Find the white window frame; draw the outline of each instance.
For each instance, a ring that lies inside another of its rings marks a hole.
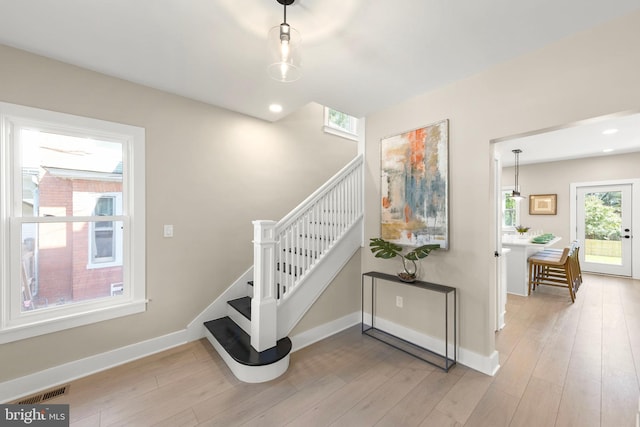
[[[505,200],[506,202],[505,193],[512,193],[514,187],[503,187],[500,193],[501,197],[501,223],[503,232],[515,232],[515,226],[509,226],[505,224],[505,213],[506,209]],[[515,225],[518,225],[520,222],[520,201],[516,199],[515,210]]]
[[[143,128],[95,119],[0,102],[0,333],[0,344],[146,311],[145,240],[145,132]],[[109,217],[116,221],[123,221],[123,291],[121,295],[30,311],[21,311],[21,282],[20,278],[21,242],[21,229],[23,223],[77,222],[84,217],[21,217],[22,194],[15,189],[20,188],[21,170],[19,151],[13,142],[14,136],[21,127],[27,127],[78,136],[90,135],[123,143],[123,215]]]
[[[331,108],[324,106],[324,124],[323,128],[324,132],[339,136],[351,140],[358,141],[361,132],[360,125],[361,127],[360,121],[355,117]],[[345,128],[335,123],[330,121],[330,111],[335,111],[346,115],[349,119],[349,127]]]

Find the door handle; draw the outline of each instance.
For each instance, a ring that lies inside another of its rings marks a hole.
[[[632,237],[630,235],[626,235],[624,236],[623,237],[628,239]]]

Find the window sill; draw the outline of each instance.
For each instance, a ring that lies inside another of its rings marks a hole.
[[[105,268],[116,267],[122,267],[123,265],[122,261],[118,259],[118,261],[105,262],[101,263],[90,263],[86,265],[86,269],[88,270]]]
[[[66,316],[60,316],[53,318],[39,320],[28,323],[5,327],[0,333],[0,344],[3,344],[28,338],[51,333],[80,326],[86,325],[146,311],[147,300],[127,302],[120,304],[97,308],[92,310]]]
[[[327,133],[341,137],[347,139],[355,141],[358,141],[358,135],[357,135],[328,126],[323,126],[323,130],[326,134]]]

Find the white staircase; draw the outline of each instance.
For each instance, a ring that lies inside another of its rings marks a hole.
[[[262,220],[254,221],[254,251],[253,286],[246,297],[228,301],[228,315],[205,323],[207,337],[236,376],[244,382],[261,382],[273,379],[285,372],[288,366],[291,343],[287,336],[328,285],[362,244],[363,194],[363,156],[359,155],[284,218],[278,222]]]

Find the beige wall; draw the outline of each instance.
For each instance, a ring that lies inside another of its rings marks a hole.
[[[147,290],[152,301],[146,313],[0,346],[0,381],[6,380],[182,329],[234,279],[251,264],[251,219],[278,219],[356,154],[355,144],[317,132],[321,108],[312,104],[277,124],[269,124],[227,111],[43,58],[0,46],[0,100],[141,126],[147,129]],[[366,200],[365,239],[379,235],[379,139],[446,118],[450,119],[450,251],[435,252],[423,262],[424,279],[459,287],[460,344],[465,349],[488,357],[494,349],[492,310],[493,243],[490,140],[640,107],[640,87],[637,83],[637,71],[640,67],[640,12],[570,38],[441,89],[417,97],[367,117]],[[396,273],[395,263],[375,260],[368,250],[363,250],[360,270],[349,264],[343,286],[332,286],[318,301],[328,309],[340,298],[350,301],[335,312],[336,318],[354,308],[352,281],[359,287],[359,271],[379,270]],[[409,307],[397,315],[397,321],[430,332],[421,319],[436,320],[426,309]],[[307,330],[331,318],[317,305],[295,332]],[[175,224],[175,238],[161,238],[162,224]],[[403,293],[400,286],[390,294]]]
[[[493,329],[495,292],[492,288],[494,270],[492,208],[491,140],[621,111],[638,109],[640,105],[640,87],[637,76],[640,65],[640,13],[636,13],[597,28],[571,37],[446,87],[421,95],[367,117],[366,142],[366,211],[365,240],[379,235],[379,201],[380,139],[447,118],[450,122],[450,251],[435,251],[423,261],[424,279],[456,287],[459,291],[460,329],[460,344],[462,348],[484,356],[490,356],[495,347]],[[424,310],[418,307],[414,311],[402,310],[392,320],[429,333],[432,329],[415,320],[424,317]],[[393,262],[374,259],[369,251],[363,251],[363,271],[378,270],[394,273],[396,268]],[[394,304],[394,297],[390,294],[388,304]],[[435,323],[437,316],[426,314]],[[403,289],[394,290],[401,296]]]
[[[330,286],[323,292],[316,302],[295,327],[289,335],[294,336],[300,333],[356,312],[360,311],[361,299],[360,301],[361,278],[360,274],[361,258],[361,251],[359,250],[349,261],[332,282]]]
[[[640,178],[640,152],[544,163],[520,166],[519,182],[523,195],[528,198],[529,194],[557,194],[557,215],[529,215],[529,204],[527,198],[521,202],[520,213],[521,223],[526,226],[530,226],[533,230],[543,230],[564,238],[556,246],[566,246],[570,238],[570,184],[575,183]],[[502,183],[512,184],[514,179],[514,171],[512,167],[503,169],[502,178]],[[529,151],[536,148],[532,147]]]
[[[6,344],[0,346],[0,382],[61,364],[181,330],[252,264],[252,219],[279,219],[355,156],[357,152],[356,143],[321,132],[323,113],[321,105],[311,104],[277,123],[273,124],[20,51],[0,45],[0,101],[13,103],[140,126],[146,128],[147,232],[147,290],[150,303],[145,313]],[[175,237],[169,240],[162,237],[162,224],[174,224]],[[342,286],[327,292],[336,299],[353,292]],[[358,286],[360,274],[352,273],[356,280],[345,280]],[[309,329],[316,325],[311,317],[305,323]],[[321,304],[314,309],[321,312],[325,306]],[[324,304],[334,310],[330,301]]]

